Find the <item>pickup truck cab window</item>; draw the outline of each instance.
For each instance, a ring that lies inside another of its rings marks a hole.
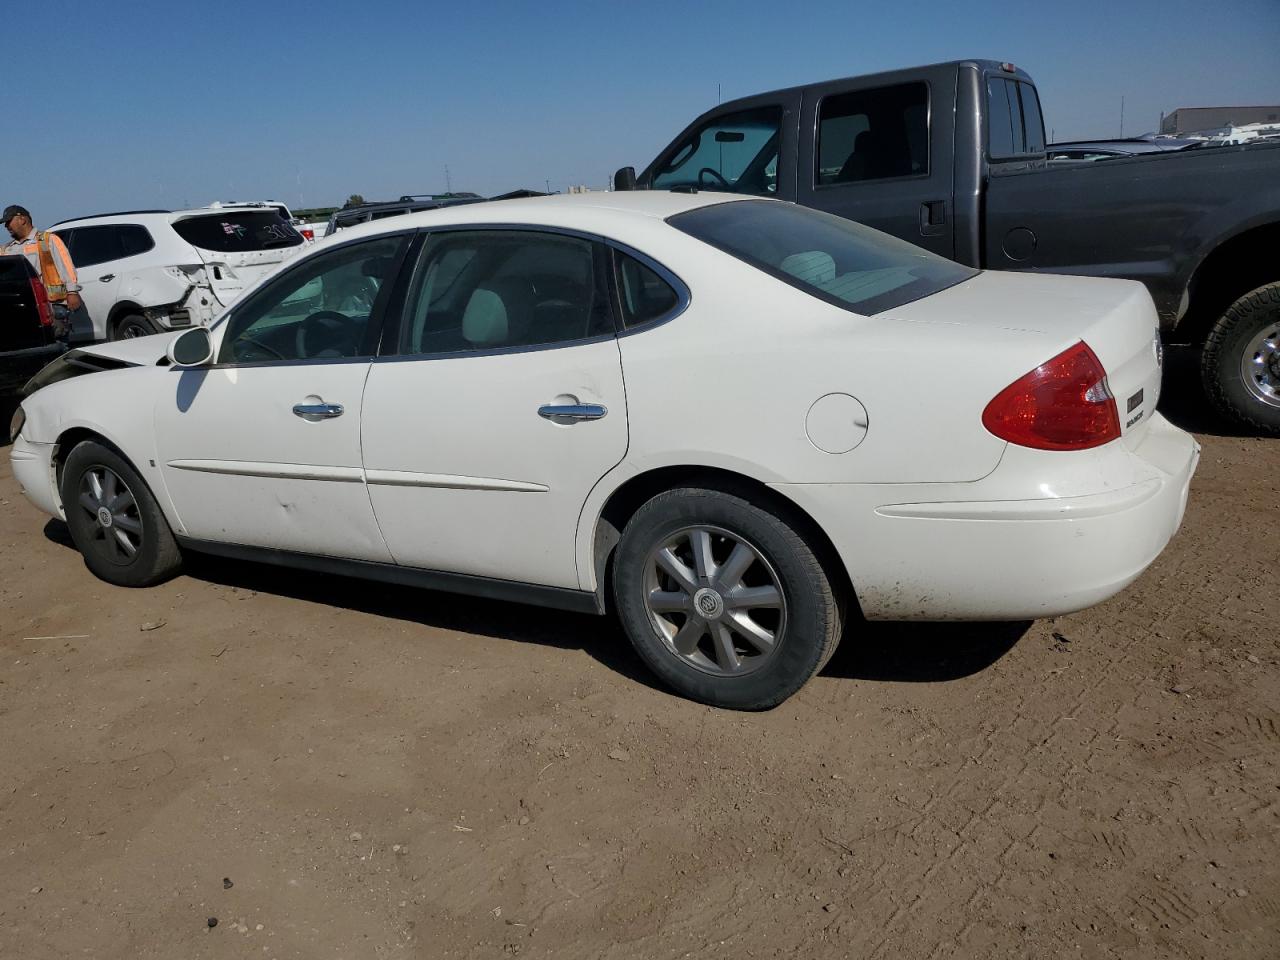
[[[819,109],[818,142],[815,182],[819,185],[925,175],[929,174],[929,97],[927,84],[920,82],[868,89],[823,98]]]
[[[1002,77],[990,77],[987,81],[988,109],[988,156],[993,159],[1005,159],[1043,154],[1045,150],[1043,123],[1036,90],[1031,84]]]
[[[783,111],[780,106],[767,106],[715,117],[697,129],[657,165],[651,185],[655,190],[684,187],[771,196],[776,192],[779,134]]]

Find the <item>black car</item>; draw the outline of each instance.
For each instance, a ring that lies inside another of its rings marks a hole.
[[[34,374],[63,351],[54,335],[52,308],[41,280],[25,255],[0,256],[0,398],[16,395]]]

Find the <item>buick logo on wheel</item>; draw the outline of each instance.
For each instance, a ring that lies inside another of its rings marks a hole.
[[[704,588],[697,593],[694,598],[695,605],[699,613],[706,619],[716,619],[722,614],[724,609],[723,600],[717,592],[708,588]]]

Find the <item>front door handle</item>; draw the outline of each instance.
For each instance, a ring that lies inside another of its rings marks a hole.
[[[567,423],[600,419],[606,416],[608,411],[605,406],[597,404],[545,404],[538,408],[538,415],[554,422]]]
[[[112,282],[115,278],[115,274],[108,274],[100,277],[99,280],[102,282]]]
[[[295,415],[310,421],[340,417],[344,412],[344,406],[340,404],[326,403],[320,402],[318,403],[303,403],[295,404],[292,409]]]

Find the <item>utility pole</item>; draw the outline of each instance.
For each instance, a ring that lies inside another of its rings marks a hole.
[[[549,194],[551,193],[549,179],[547,179],[544,181],[546,188],[546,193]]]
[[[1125,98],[1122,94],[1121,100],[1120,121],[1120,138],[1124,138],[1124,122],[1125,102]]]
[[[444,168],[446,184],[446,192],[452,195],[451,179],[448,165],[446,164]]]

